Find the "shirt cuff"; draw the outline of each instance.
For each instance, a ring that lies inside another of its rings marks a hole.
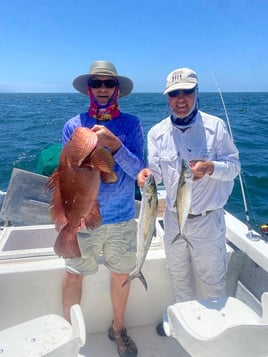
[[[214,170],[212,174],[209,176],[212,178],[219,179],[226,174],[226,164],[223,162],[221,162],[213,161],[214,166]]]

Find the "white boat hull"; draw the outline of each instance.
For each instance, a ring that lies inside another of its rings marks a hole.
[[[4,288],[0,298],[0,331],[38,317],[49,314],[56,314],[62,316],[61,289],[64,272],[64,260],[57,257],[53,248],[57,233],[52,224],[28,225],[23,224],[15,227],[5,227],[0,233],[0,286]],[[172,291],[163,245],[163,231],[162,218],[158,217],[156,224],[156,236],[153,240],[142,270],[148,284],[147,292],[137,278],[132,282],[130,295],[125,318],[125,324],[131,336],[135,341],[139,350],[139,356],[162,356],[166,355],[188,357],[189,355],[179,344],[175,339],[159,337],[155,331],[155,326],[161,321],[167,306],[173,303]],[[263,292],[268,291],[268,244],[262,240],[252,241],[247,236],[248,231],[247,226],[226,211],[227,236],[226,236],[229,255],[229,264],[227,278],[227,291],[229,296],[235,296],[248,304],[257,314],[261,315],[260,297]],[[112,321],[112,308],[110,298],[110,274],[108,270],[102,263],[102,257],[100,257],[99,271],[95,274],[84,278],[81,308],[85,322],[87,335],[86,344],[80,351],[80,356],[117,356],[116,345],[107,338],[107,331]],[[21,200],[27,213],[26,218],[35,219],[34,213],[28,214],[29,205],[22,195]],[[41,204],[41,197],[39,201],[30,199],[31,207],[43,206],[47,203]],[[4,218],[8,220],[9,205],[4,204]],[[14,180],[20,174],[15,171]],[[15,192],[12,188],[11,193]]]
[[[48,225],[44,227],[36,226],[5,228],[2,234],[0,249],[0,286],[8,286],[8,294],[1,294],[1,310],[0,329],[8,327],[43,314],[52,313],[62,314],[61,297],[61,288],[64,271],[64,260],[55,256],[53,249],[56,233],[53,226]],[[167,270],[163,247],[160,239],[155,237],[143,268],[143,272],[147,280],[155,283],[149,283],[147,292],[139,280],[133,280],[126,316],[126,326],[140,326],[157,323],[162,318],[162,314],[168,304],[172,302],[172,292]],[[99,271],[95,275],[85,277],[81,305],[85,318],[87,330],[90,333],[105,331],[113,319],[110,298],[110,277],[108,269],[102,263],[102,257],[100,257]],[[29,245],[33,245],[34,249],[29,249]],[[153,303],[157,297],[158,304]],[[101,305],[101,314],[99,308]]]

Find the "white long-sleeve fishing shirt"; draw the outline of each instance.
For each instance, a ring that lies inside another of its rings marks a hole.
[[[224,122],[220,118],[198,111],[196,120],[191,126],[184,131],[174,125],[169,117],[152,127],[148,133],[148,164],[154,175],[157,183],[163,181],[167,194],[167,210],[175,211],[174,203],[176,198],[177,188],[181,167],[181,160],[185,159],[186,161],[197,160],[213,161],[214,165],[214,171],[211,176],[207,175],[201,179],[193,182],[192,196],[192,200],[190,212],[193,214],[199,214],[211,210],[222,208],[226,203],[232,191],[234,183],[234,179],[240,172],[239,154],[237,149],[229,135]]]

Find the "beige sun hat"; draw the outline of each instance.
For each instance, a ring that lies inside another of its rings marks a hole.
[[[119,76],[113,63],[106,61],[95,61],[90,65],[89,74],[81,75],[74,79],[73,84],[74,88],[83,94],[88,95],[88,80],[97,75],[108,76],[116,77],[119,83],[119,97],[123,97],[128,95],[132,91],[133,87],[133,81],[128,78],[123,76]]]
[[[196,73],[192,70],[188,68],[178,68],[171,72],[167,77],[166,87],[164,93],[162,94],[166,94],[172,91],[180,89],[182,90],[185,89],[191,89],[195,88],[198,84],[198,79]]]

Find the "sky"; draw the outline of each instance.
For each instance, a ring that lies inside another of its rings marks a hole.
[[[71,82],[79,75],[88,73],[90,63],[96,60],[107,60],[114,63],[119,74],[131,78],[134,83],[134,92],[163,92],[168,73],[177,68],[184,67],[192,68],[197,74],[199,79],[199,90],[205,92],[215,92],[220,88],[222,92],[255,91],[268,91],[268,0],[262,0],[139,0],[0,0],[0,92],[75,92]]]

